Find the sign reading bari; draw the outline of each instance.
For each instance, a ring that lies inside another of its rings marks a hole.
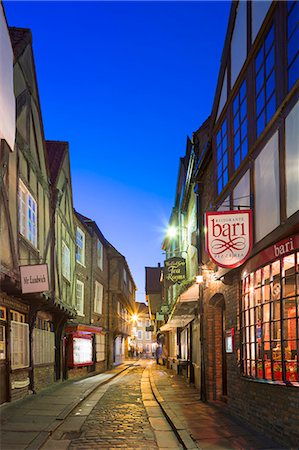
[[[173,258],[166,259],[164,263],[165,271],[165,279],[168,284],[174,284],[182,281],[185,280],[186,276],[186,263],[184,258],[178,257],[173,257]]]
[[[21,283],[22,289],[22,293],[33,293],[44,292],[49,290],[48,272],[48,268],[47,264],[39,264],[33,265],[20,266]]]
[[[214,262],[219,266],[225,268],[234,268],[239,266],[249,257],[252,247],[252,210],[243,210],[241,211],[209,212],[205,213],[206,227],[206,248],[209,255]]]

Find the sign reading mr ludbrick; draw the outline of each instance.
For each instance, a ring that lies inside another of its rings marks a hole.
[[[49,290],[48,272],[48,268],[47,264],[37,264],[39,265],[34,265],[20,266],[22,293],[33,293],[44,292]]]
[[[182,281],[185,280],[186,276],[186,263],[184,258],[178,257],[175,257],[165,260],[164,264],[165,270],[165,277],[166,283],[170,284],[174,284]]]
[[[219,266],[225,268],[234,268],[239,266],[249,257],[252,247],[252,210],[243,210],[241,211],[209,212],[205,213],[206,223],[206,245],[207,251],[212,260]]]

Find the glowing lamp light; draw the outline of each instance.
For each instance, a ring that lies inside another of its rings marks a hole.
[[[132,316],[132,321],[136,322],[138,320],[138,316],[135,312]]]
[[[169,238],[173,238],[176,237],[177,233],[177,228],[174,226],[170,226],[169,228],[168,226],[167,235]]]
[[[203,275],[198,275],[194,278],[196,279],[196,283],[198,284],[202,284],[204,281]]]

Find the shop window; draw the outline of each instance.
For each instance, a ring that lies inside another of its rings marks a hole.
[[[35,200],[27,188],[21,180],[19,180],[19,230],[22,235],[35,247],[37,247],[37,205]]]
[[[105,335],[97,334],[96,335],[96,360],[97,362],[104,361],[105,359]]]
[[[288,16],[287,23],[288,33],[287,38],[288,60],[288,89],[290,90],[295,84],[299,77],[299,5],[297,1],[288,1]]]
[[[298,265],[298,253],[286,256],[248,275],[242,282],[242,350],[244,375],[255,378],[288,382],[299,381],[299,367],[298,363],[299,357],[298,351],[299,345],[299,332],[297,324],[299,319],[298,302],[299,298],[298,283],[299,270]]]
[[[227,133],[227,123],[225,119],[222,125],[216,136],[216,149],[217,171],[217,186],[218,194],[220,194],[223,189],[228,181],[228,156]]]
[[[97,265],[102,271],[103,269],[103,245],[100,240],[97,240]]]
[[[70,280],[70,250],[67,244],[63,241],[62,242],[62,274],[69,282]]]
[[[76,258],[77,262],[78,262],[83,265],[85,264],[85,233],[83,233],[77,226],[76,235],[76,241],[77,247]]]
[[[25,321],[25,315],[15,311],[11,311],[11,363],[12,369],[27,367],[29,366],[29,325]]]
[[[94,312],[100,314],[102,314],[103,304],[103,292],[104,288],[102,284],[96,281],[95,284],[95,289],[94,308]]]
[[[244,80],[233,102],[233,131],[234,153],[234,165],[235,171],[246,156],[248,152],[248,142],[247,135],[248,137],[247,112],[247,95],[246,80]]]
[[[285,126],[286,140],[286,145],[285,149],[286,153],[285,163],[286,171],[286,194],[287,218],[299,210],[299,198],[298,194],[299,190],[299,154],[298,150],[299,146],[299,101],[297,103],[286,118]]]
[[[0,320],[2,320],[6,321],[6,308],[1,306],[0,307]]]
[[[84,283],[79,280],[77,280],[76,283],[76,300],[77,314],[81,316],[84,316]]]
[[[258,138],[272,117],[276,110],[276,95],[275,64],[274,25],[272,25],[255,59],[255,92],[256,118],[257,136]]]

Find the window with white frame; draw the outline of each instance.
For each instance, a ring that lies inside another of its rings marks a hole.
[[[142,319],[138,319],[138,327],[142,327],[143,325],[143,320]]]
[[[34,364],[53,364],[55,360],[55,334],[53,331],[49,331],[41,329],[35,328],[33,332],[33,358]]]
[[[81,316],[84,316],[84,283],[79,280],[77,280],[76,283],[76,302],[77,314]]]
[[[145,339],[147,340],[151,340],[151,332],[145,332]]]
[[[62,241],[62,274],[69,282],[70,280],[70,250],[68,246],[65,242],[66,241]]]
[[[12,369],[27,367],[29,366],[29,327],[28,323],[25,323],[25,318],[24,314],[19,313],[15,311],[11,311],[11,363]]]
[[[97,265],[102,271],[103,269],[103,245],[99,239],[97,242]]]
[[[77,247],[76,255],[76,261],[83,265],[85,264],[85,234],[81,229],[77,227],[76,234],[76,249]]]
[[[103,292],[104,288],[102,284],[97,281],[95,283],[95,289],[94,308],[94,312],[100,314],[102,314],[103,304]]]
[[[97,362],[104,361],[105,359],[105,335],[100,334],[96,334],[96,360]]]
[[[35,200],[23,182],[19,179],[19,230],[21,234],[31,242],[31,244],[37,247],[37,204]]]
[[[142,340],[142,338],[143,334],[141,330],[138,330],[137,335],[137,339]]]

